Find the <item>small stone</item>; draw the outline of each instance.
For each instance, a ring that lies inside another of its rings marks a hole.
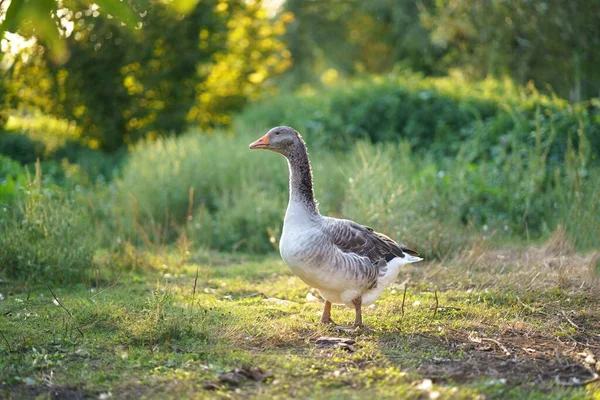
[[[432,389],[433,385],[432,380],[430,379],[424,379],[418,386],[417,384],[417,389],[425,391],[429,391]]]
[[[308,302],[312,302],[316,303],[320,302],[319,298],[314,295],[310,292],[308,292],[306,296],[306,301]]]
[[[596,364],[596,360],[593,354],[588,354],[585,359],[584,362],[587,364],[591,365],[595,365]]]

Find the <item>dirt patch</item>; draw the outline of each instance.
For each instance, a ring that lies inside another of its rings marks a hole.
[[[45,393],[50,399],[73,400],[82,400],[90,397],[90,394],[88,394],[75,387],[51,387],[35,385],[37,386],[28,386],[21,384],[17,384],[4,387],[0,386],[0,397],[11,399],[35,398]]]
[[[422,362],[415,371],[420,374],[435,381],[446,381],[461,382],[477,380],[484,378],[495,379],[499,382],[516,385],[546,383],[554,383],[566,386],[582,385],[597,380],[600,369],[600,336],[583,332],[577,340],[574,336],[563,338],[549,334],[543,334],[510,327],[488,336],[484,330],[463,331],[445,327],[448,333],[445,340],[452,351],[463,355],[459,358],[436,358]]]

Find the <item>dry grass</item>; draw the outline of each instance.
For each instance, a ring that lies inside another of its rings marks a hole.
[[[541,245],[534,245],[520,249],[492,249],[489,242],[482,241],[475,243],[473,247],[455,258],[434,263],[426,269],[418,265],[411,266],[410,276],[414,281],[425,280],[430,281],[441,287],[463,289],[483,289],[491,287],[511,289],[521,292],[536,290],[551,290],[557,288],[587,293],[594,298],[600,297],[600,275],[598,269],[600,253],[595,251],[584,254],[577,254],[573,246],[569,241],[564,230],[560,226],[547,241]]]

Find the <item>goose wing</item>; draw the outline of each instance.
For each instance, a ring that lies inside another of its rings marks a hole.
[[[400,245],[386,235],[376,232],[371,228],[349,220],[330,218],[325,230],[332,244],[345,253],[352,253],[369,259],[373,265],[378,265],[381,260],[389,261],[397,257],[404,258],[406,254],[414,256],[419,256],[417,252]]]

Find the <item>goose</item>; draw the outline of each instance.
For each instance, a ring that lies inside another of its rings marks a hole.
[[[347,219],[339,219],[321,215],[314,196],[312,171],[305,142],[300,134],[291,127],[279,126],[271,129],[264,135],[249,145],[249,149],[267,149],[283,156],[288,160],[289,174],[289,200],[284,220],[279,246],[281,256],[286,265],[306,284],[317,289],[325,300],[321,323],[332,324],[331,311],[332,304],[342,304],[355,309],[355,320],[352,329],[363,327],[361,308],[374,303],[385,288],[396,279],[400,269],[405,264],[417,262],[422,260],[417,252],[397,243],[386,235],[376,232],[371,228]]]

